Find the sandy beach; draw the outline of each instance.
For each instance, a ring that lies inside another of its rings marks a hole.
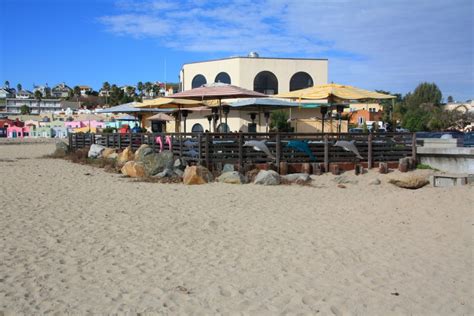
[[[0,310],[0,314],[75,314],[136,313],[220,315],[236,314],[253,315],[464,315],[473,314],[473,278],[474,186],[435,188],[428,186],[415,191],[402,189],[387,183],[388,178],[399,176],[396,172],[381,176],[374,171],[358,177],[351,172],[346,173],[348,179],[358,183],[347,183],[345,189],[338,188],[333,175],[316,176],[311,186],[282,185],[273,187],[213,183],[199,186],[137,182],[99,169],[62,160],[39,158],[54,151],[54,144],[0,145]],[[375,178],[381,179],[381,185],[368,185]]]

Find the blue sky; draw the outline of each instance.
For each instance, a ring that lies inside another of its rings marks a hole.
[[[297,1],[271,0],[200,1],[196,0],[175,1],[147,0],[134,1],[122,0],[28,0],[0,0],[0,81],[9,80],[14,87],[19,82],[28,89],[34,84],[54,84],[64,81],[70,85],[87,84],[99,89],[103,81],[119,84],[134,84],[138,81],[160,81],[177,82],[179,70],[183,63],[245,54],[254,50],[267,57],[308,57],[329,59],[329,80],[369,89],[381,89],[404,94],[414,89],[418,83],[425,81],[437,83],[446,98],[449,94],[458,100],[474,99],[474,26],[472,16],[474,9],[472,0],[301,0]]]

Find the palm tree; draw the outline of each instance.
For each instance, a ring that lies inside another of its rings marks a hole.
[[[106,92],[105,94],[106,100],[106,104],[108,104],[107,100],[109,93],[111,87],[109,82],[105,81],[107,82],[104,82],[102,86],[102,90]]]
[[[76,95],[76,99],[78,102],[79,97],[81,94],[81,90],[79,86],[75,86],[73,89],[75,97]]]
[[[148,96],[149,96],[151,91],[153,87],[153,84],[150,82],[146,82],[145,85],[145,90]]]
[[[140,80],[137,84],[137,89],[139,92],[140,96],[144,95],[143,94],[144,86],[142,82]]]
[[[41,91],[37,90],[36,90],[34,94],[36,101],[37,99],[38,107],[38,115],[40,115],[41,111],[40,107],[42,98],[42,94]]]
[[[131,97],[135,95],[135,87],[131,86],[127,86],[126,89],[126,91],[127,95]]]

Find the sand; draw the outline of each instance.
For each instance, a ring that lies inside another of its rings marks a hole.
[[[6,314],[87,313],[129,313],[196,314],[303,315],[464,315],[473,313],[473,186],[446,188],[425,187],[415,191],[401,189],[386,182],[389,177],[400,176],[396,172],[383,176],[373,172],[358,177],[347,172],[347,178],[358,183],[347,183],[345,189],[338,188],[332,175],[316,176],[311,187],[209,184],[200,186],[186,186],[179,184],[138,183],[93,167],[75,164],[62,160],[37,158],[54,150],[54,144],[0,145],[0,259],[0,311]],[[382,185],[368,185],[375,177],[382,181]]]

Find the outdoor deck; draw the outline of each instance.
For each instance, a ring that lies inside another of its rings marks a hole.
[[[321,163],[325,170],[329,170],[330,163],[365,163],[369,169],[379,162],[398,162],[400,158],[409,157],[416,157],[416,136],[412,133],[351,134],[345,133],[328,133],[324,134],[318,133],[167,133],[161,134],[155,133],[105,134],[78,133],[69,135],[69,143],[72,150],[96,144],[119,149],[123,149],[130,146],[135,150],[142,144],[147,144],[157,152],[161,150],[156,138],[161,137],[163,144],[163,150],[169,150],[169,144],[165,144],[167,136],[171,142],[171,149],[176,157],[181,157],[193,162],[210,167],[214,166],[218,163],[229,163],[242,167],[251,164],[257,164],[273,162],[279,167],[281,161],[289,164],[298,163]],[[316,159],[311,160],[307,154],[287,147],[288,142],[292,140],[303,140],[308,142],[309,147]],[[243,146],[245,142],[251,140],[265,140],[267,146],[276,159],[268,158],[266,154],[249,147]],[[354,154],[334,145],[337,140],[354,141],[359,153],[366,159],[362,160],[357,159]]]

